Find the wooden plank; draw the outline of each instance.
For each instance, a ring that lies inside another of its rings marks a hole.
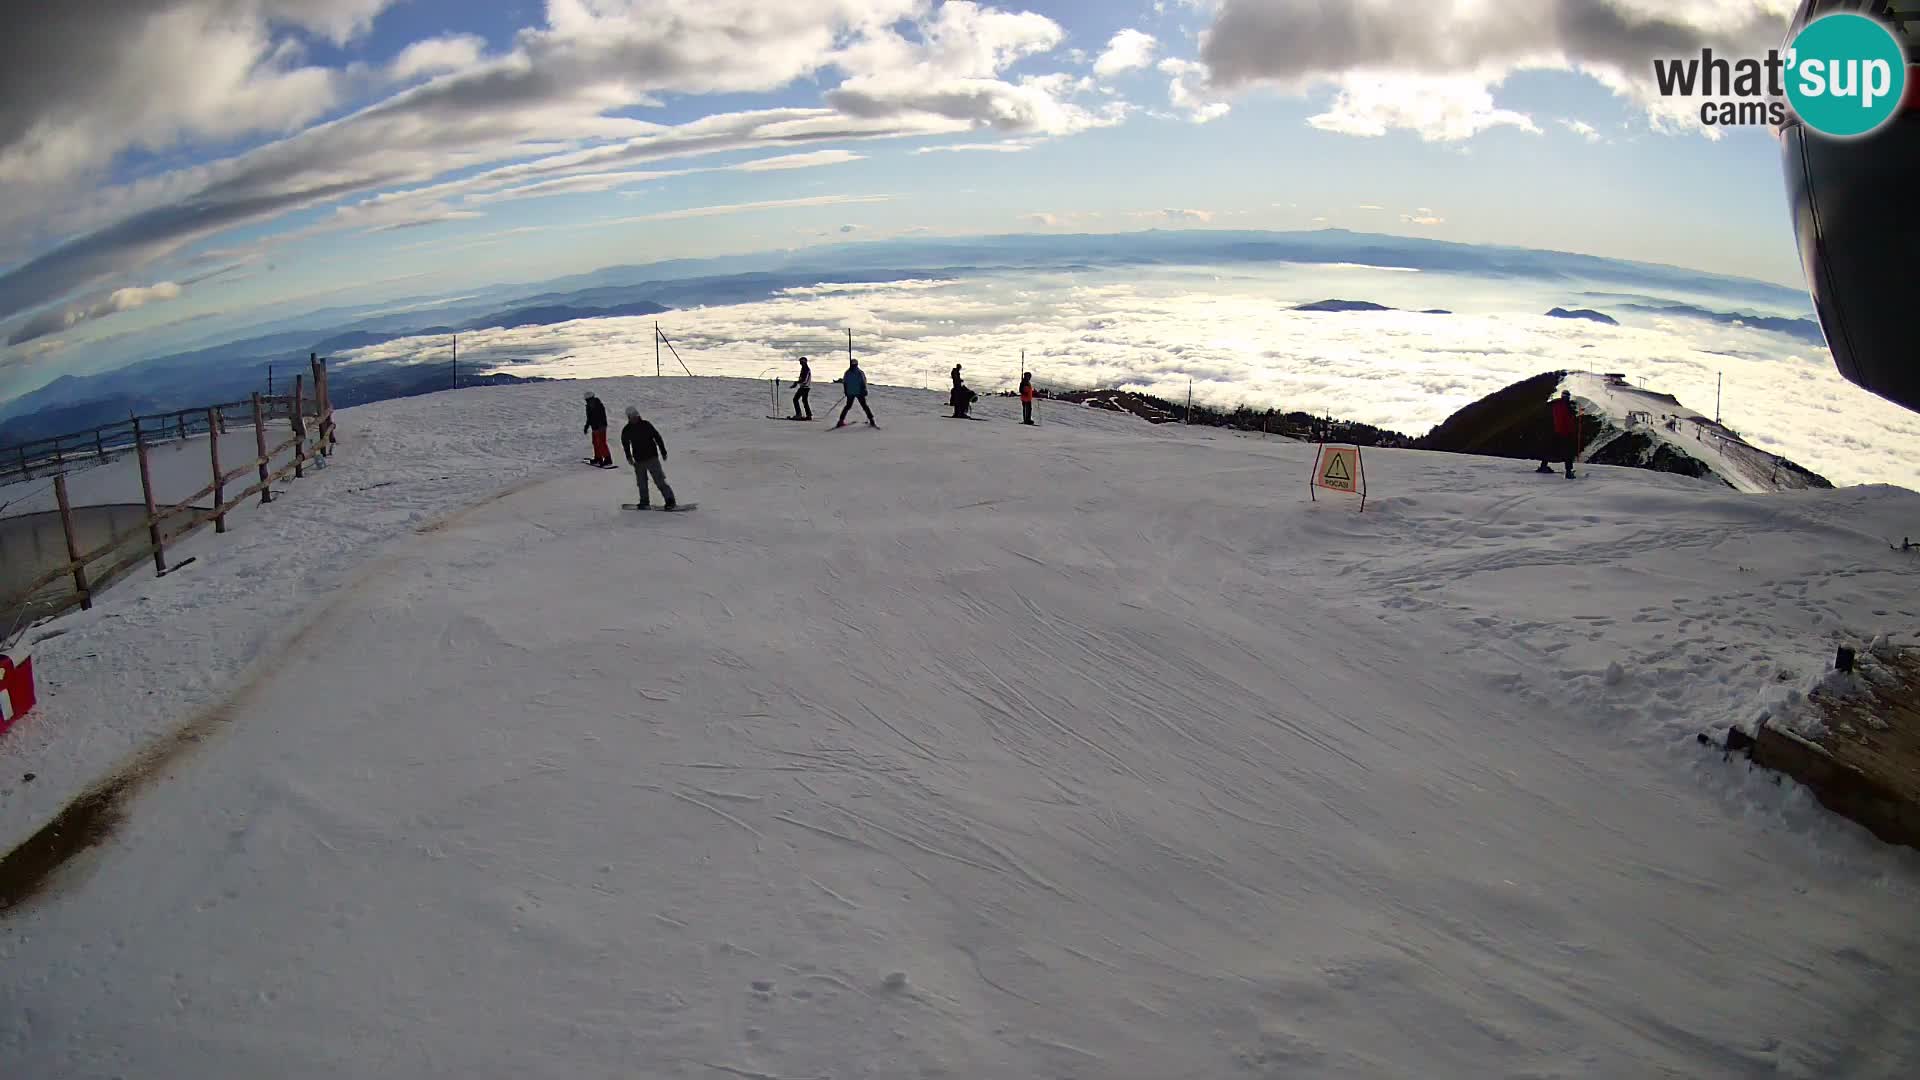
[[[147,557],[151,550],[148,546],[141,546],[129,552],[117,563],[108,568],[102,575],[102,580],[110,581]]]
[[[252,418],[256,439],[259,485],[262,506],[271,502],[271,493],[267,483],[269,455],[266,441],[261,394],[253,392],[250,403]]]
[[[217,508],[224,502],[224,480],[222,474],[219,449],[220,443],[217,408],[210,408],[208,412],[209,438],[212,477],[212,493],[214,502]],[[216,534],[224,534],[226,530],[225,513],[221,512],[214,518]]]
[[[80,598],[83,609],[88,609],[92,606],[84,562],[80,560],[65,474],[61,473],[55,476],[55,493],[74,582],[76,593]]]
[[[6,603],[0,605],[0,610],[9,609],[23,605],[32,598],[33,594],[68,575],[71,570],[71,566],[64,565],[51,568],[38,577],[32,580],[9,596]]]
[[[200,498],[207,496],[213,492],[214,486],[211,481],[200,489],[182,499],[179,503],[169,505],[158,510],[157,517],[163,519],[175,516],[186,511],[197,509],[193,504]]]
[[[157,573],[164,573],[166,567],[151,477],[149,455],[143,438],[137,445],[138,464],[143,488],[143,493],[150,543]]]
[[[304,439],[305,433],[302,415],[303,407],[303,376],[295,375],[290,417],[293,431],[296,437],[295,450],[295,467],[294,474],[296,478],[303,478],[305,456]]]

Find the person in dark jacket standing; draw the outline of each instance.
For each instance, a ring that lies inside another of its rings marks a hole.
[[[591,431],[593,439],[593,452],[592,465],[610,467],[614,465],[607,439],[608,419],[604,405],[592,391],[584,393],[586,413],[586,422],[583,428],[583,433]]]
[[[662,463],[667,457],[667,449],[657,429],[642,418],[636,407],[628,406],[626,410],[627,422],[620,436],[625,457],[635,468],[638,491],[638,504],[642,509],[649,506],[648,476],[658,486],[668,510],[676,506],[675,496],[664,475]]]
[[[811,374],[808,359],[804,356],[799,359],[800,369],[798,384],[793,399],[793,414],[789,419],[800,420],[813,420],[809,400],[811,381]]]
[[[1022,404],[1024,425],[1034,425],[1033,414],[1033,405],[1035,394],[1031,372],[1024,372],[1022,377],[1019,389],[1019,394]]]
[[[859,367],[856,360],[850,358],[849,366],[841,380],[846,397],[846,402],[835,428],[846,426],[846,417],[857,400],[866,415],[870,425],[878,427],[867,401],[867,386],[865,373]]]
[[[1551,412],[1553,431],[1552,457],[1565,460],[1565,477],[1574,478],[1573,464],[1578,450],[1578,420],[1569,391],[1563,390],[1560,397],[1551,402]],[[1547,457],[1543,457],[1538,472],[1549,473],[1553,471]]]

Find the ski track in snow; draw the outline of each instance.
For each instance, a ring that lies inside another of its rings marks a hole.
[[[763,386],[712,379],[588,382],[615,407],[636,400],[673,447],[667,476],[699,515],[622,515],[633,477],[579,466],[580,384],[470,390],[346,410],[336,462],[224,537],[196,536],[187,572],[129,580],[96,607],[28,635],[45,687],[40,711],[0,741],[0,842],[11,847],[132,752],[217,707],[229,720],[135,795],[121,830],[0,924],[0,1059],[9,1074],[913,1077],[1911,1075],[1920,1061],[1920,1020],[1905,999],[1920,948],[1920,861],[1692,741],[1696,732],[1747,722],[1820,674],[1838,634],[1920,630],[1920,570],[1877,538],[1920,513],[1920,494],[1884,487],[1750,497],[1701,480],[1600,467],[1573,485],[1517,461],[1368,451],[1369,504],[1302,490],[1314,449],[1042,403],[1043,427],[988,433],[938,422],[941,394],[878,388],[879,430],[855,444],[760,418]]]

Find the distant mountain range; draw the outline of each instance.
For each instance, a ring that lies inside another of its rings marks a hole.
[[[1824,347],[1826,343],[1824,331],[1815,319],[1766,316],[1747,313],[1713,311],[1692,305],[1676,303],[1656,304],[1627,303],[1622,308],[1657,315],[1686,317],[1706,320],[1727,325],[1740,326],[1782,334],[1812,345]]]
[[[237,329],[229,339],[204,338],[190,347],[90,376],[63,376],[0,407],[0,445],[122,418],[127,410],[166,411],[266,390],[269,364],[292,370],[311,353],[332,357],[399,338],[610,317],[655,315],[677,308],[758,301],[819,282],[880,283],[910,279],[957,279],[1019,271],[1268,263],[1361,265],[1535,281],[1620,286],[1661,314],[1734,322],[1810,341],[1811,319],[1718,312],[1659,297],[1660,292],[1719,297],[1789,312],[1812,312],[1803,290],[1673,267],[1555,252],[1326,229],[1291,233],[1216,230],[918,239],[832,245],[795,251],[610,267],[542,282],[494,285],[450,295],[388,299],[376,305],[302,311]],[[408,365],[368,359],[335,369],[336,396],[350,382],[409,384],[392,370]],[[1388,310],[1369,301],[1331,300],[1303,306],[1306,311]]]

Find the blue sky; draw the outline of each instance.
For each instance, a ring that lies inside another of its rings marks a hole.
[[[609,265],[910,235],[1185,228],[1302,229],[1326,226],[1566,250],[1669,263],[1799,285],[1775,142],[1765,129],[1702,130],[1693,104],[1653,95],[1648,40],[1756,53],[1784,30],[1787,0],[1542,0],[1519,18],[1505,5],[1237,0],[992,5],[904,0],[512,0],[494,5],[436,0],[124,0],[87,13],[37,12],[1,54],[0,180],[10,191],[0,229],[0,391],[43,382],[107,350],[198,333],[290,299],[317,307],[542,278]]]

